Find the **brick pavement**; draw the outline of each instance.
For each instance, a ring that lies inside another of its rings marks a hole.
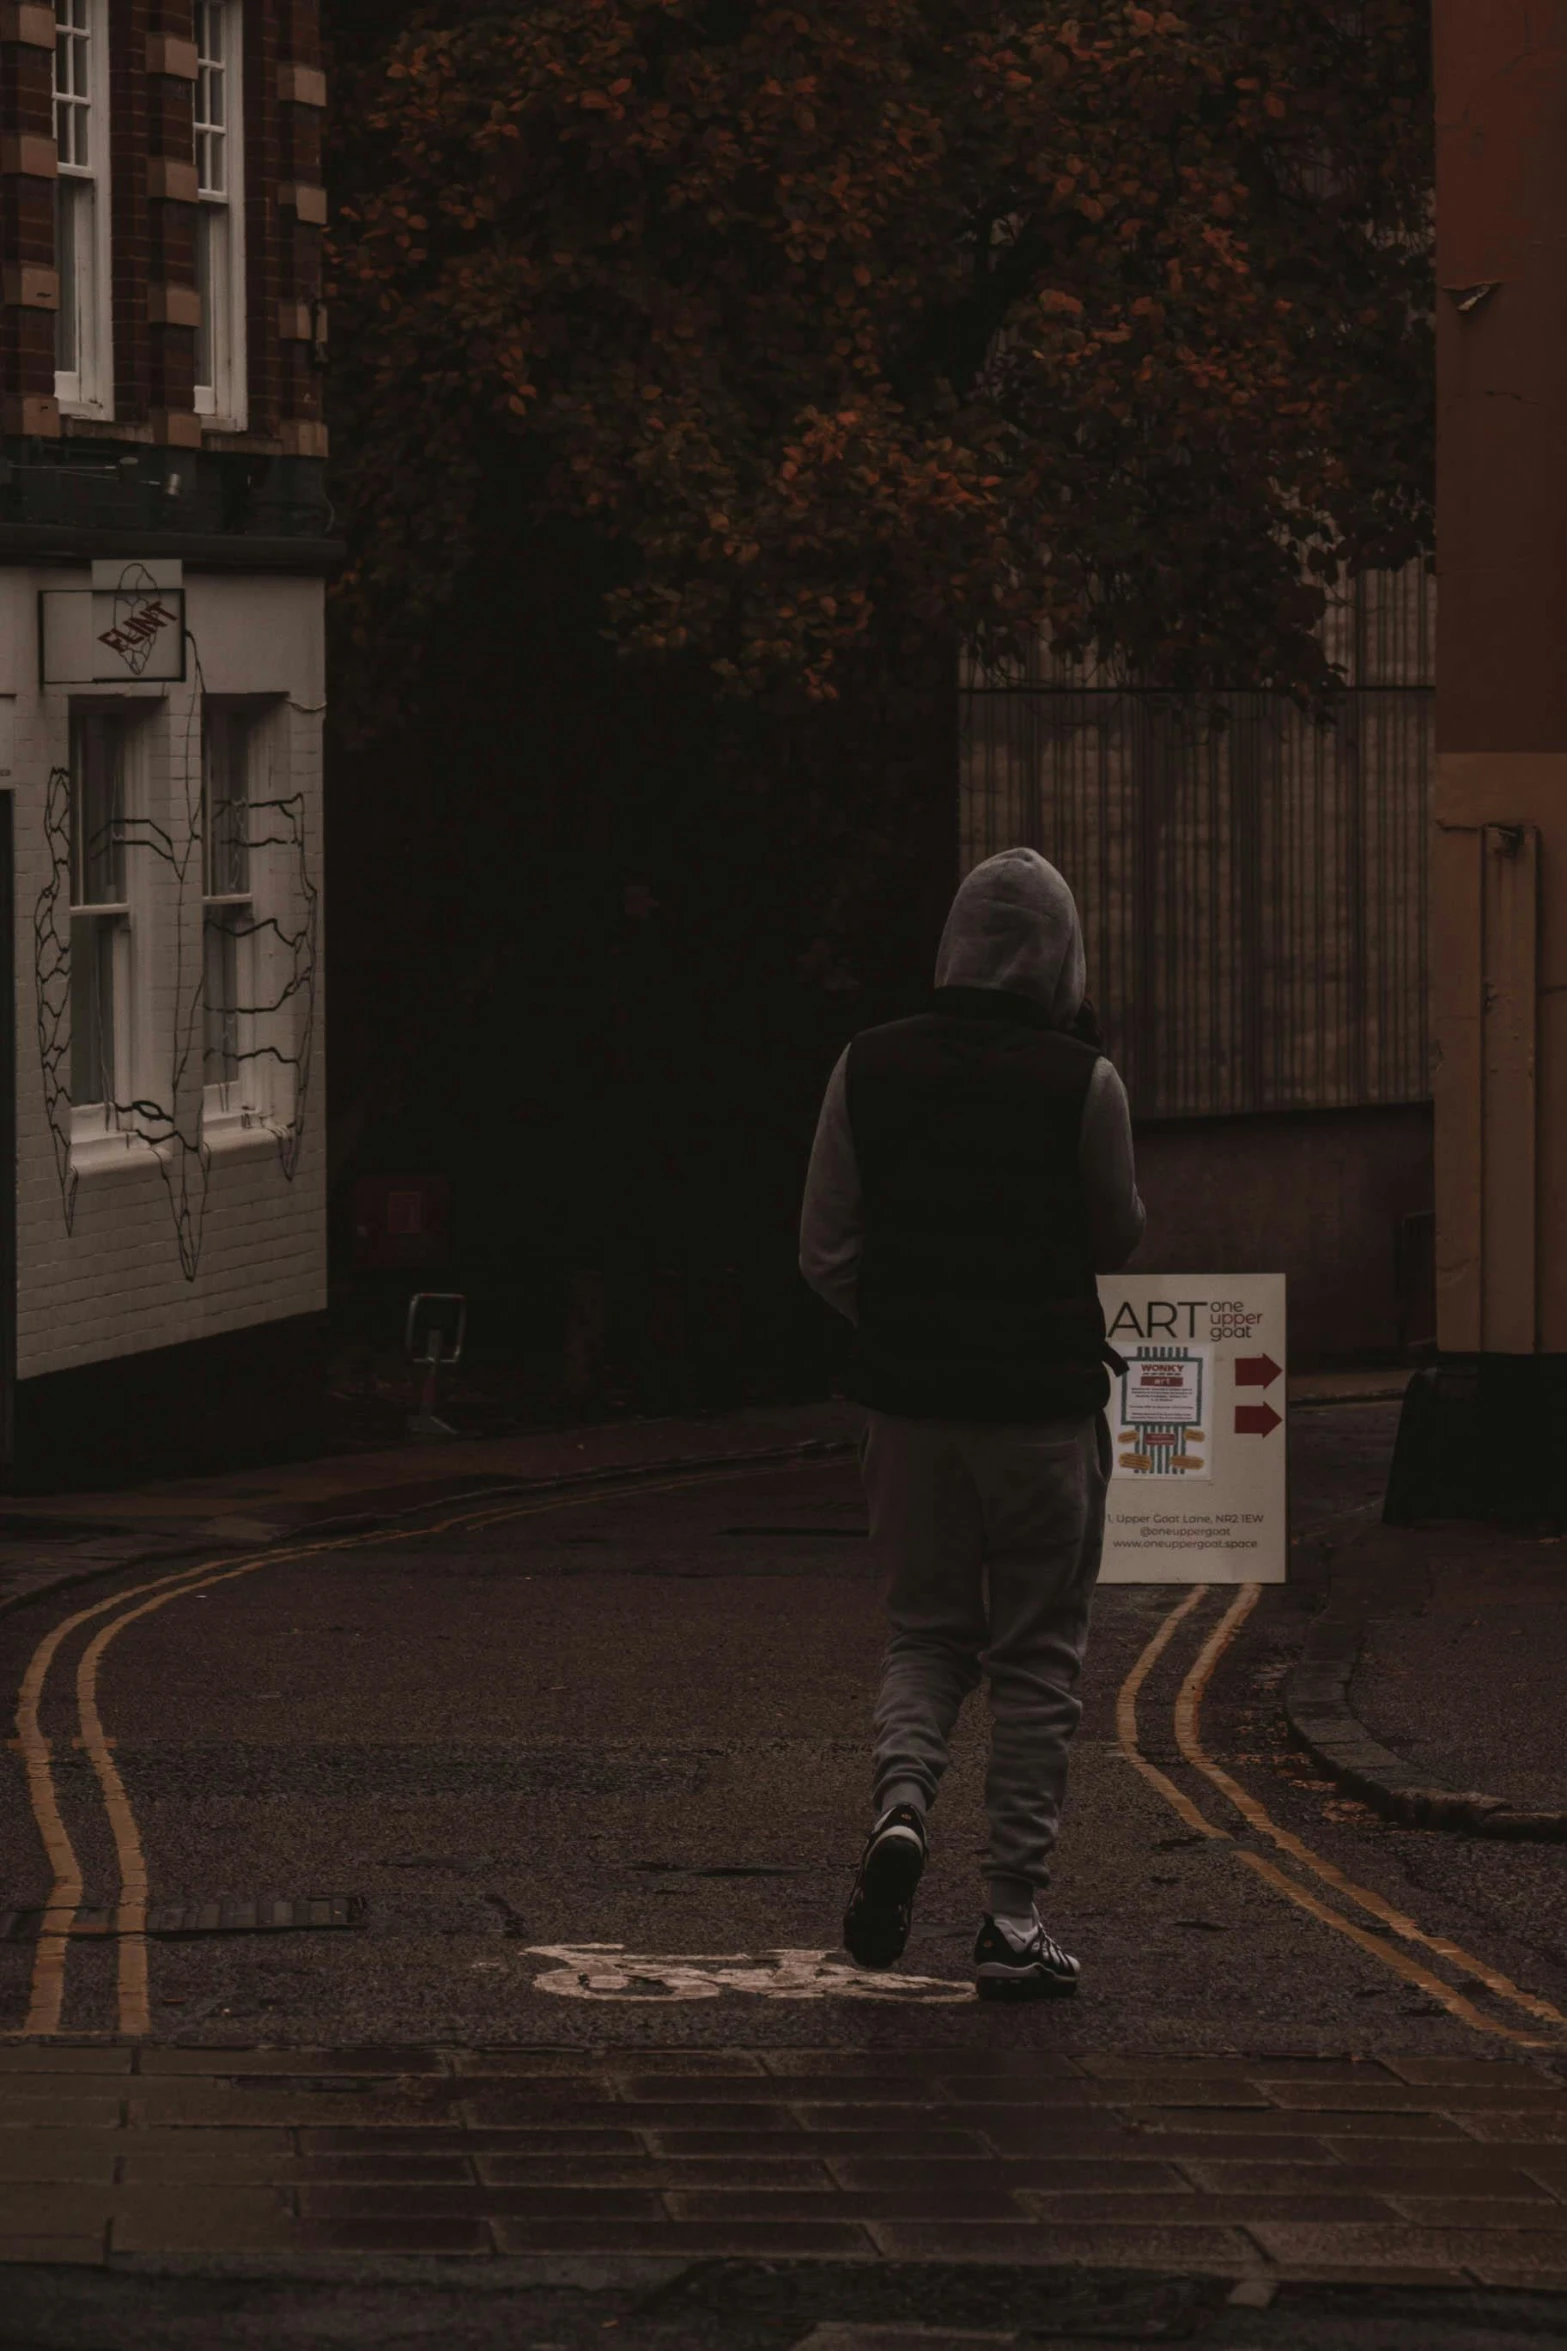
[[[1209,2276],[1390,2284],[1567,2287],[1567,2088],[1545,2064],[1464,2059],[1067,2057],[1037,2050],[629,2051],[383,2049],[334,2052],[29,2044],[0,2049],[0,2258],[102,2264],[122,2255],[249,2253],[712,2256],[1067,2264]]]

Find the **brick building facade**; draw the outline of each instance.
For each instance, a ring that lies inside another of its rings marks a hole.
[[[15,1177],[0,1270],[0,1477],[13,1488],[106,1483],[129,1472],[286,1451],[310,1441],[325,1298],[320,869],[323,580],[336,556],[324,486],[321,128],[325,94],[313,0],[0,0],[0,904],[8,921],[0,1117]]]

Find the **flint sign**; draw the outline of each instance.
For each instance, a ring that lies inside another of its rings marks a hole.
[[[1124,1374],[1113,1373],[1108,1410],[1112,1455],[1101,1582],[1283,1582],[1287,1560],[1286,1387],[1286,1283],[1283,1275],[1104,1275],[1098,1283],[1110,1344],[1127,1364]]]
[[[182,567],[178,560],[114,560],[93,562],[91,588],[39,592],[41,682],[46,685],[147,685],[182,681],[185,675],[185,639]]]

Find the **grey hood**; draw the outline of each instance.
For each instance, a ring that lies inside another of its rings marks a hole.
[[[957,891],[941,939],[936,968],[936,986],[1004,990],[1023,995],[1045,1009],[1054,1028],[1070,1027],[1084,999],[1087,969],[1080,923],[1073,895],[1060,873],[1034,849],[1014,848],[987,859],[970,872]]]

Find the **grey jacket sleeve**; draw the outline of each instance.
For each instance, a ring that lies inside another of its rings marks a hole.
[[[857,1281],[863,1241],[863,1200],[859,1168],[848,1113],[846,1078],[847,1049],[831,1073],[820,1113],[806,1181],[800,1232],[800,1271],[808,1284],[851,1323],[857,1321]]]
[[[1088,1213],[1095,1272],[1112,1272],[1124,1265],[1142,1238],[1146,1213],[1136,1187],[1132,1132],[1128,1101],[1123,1084],[1112,1063],[1101,1055],[1091,1077],[1080,1127],[1078,1161]]]

